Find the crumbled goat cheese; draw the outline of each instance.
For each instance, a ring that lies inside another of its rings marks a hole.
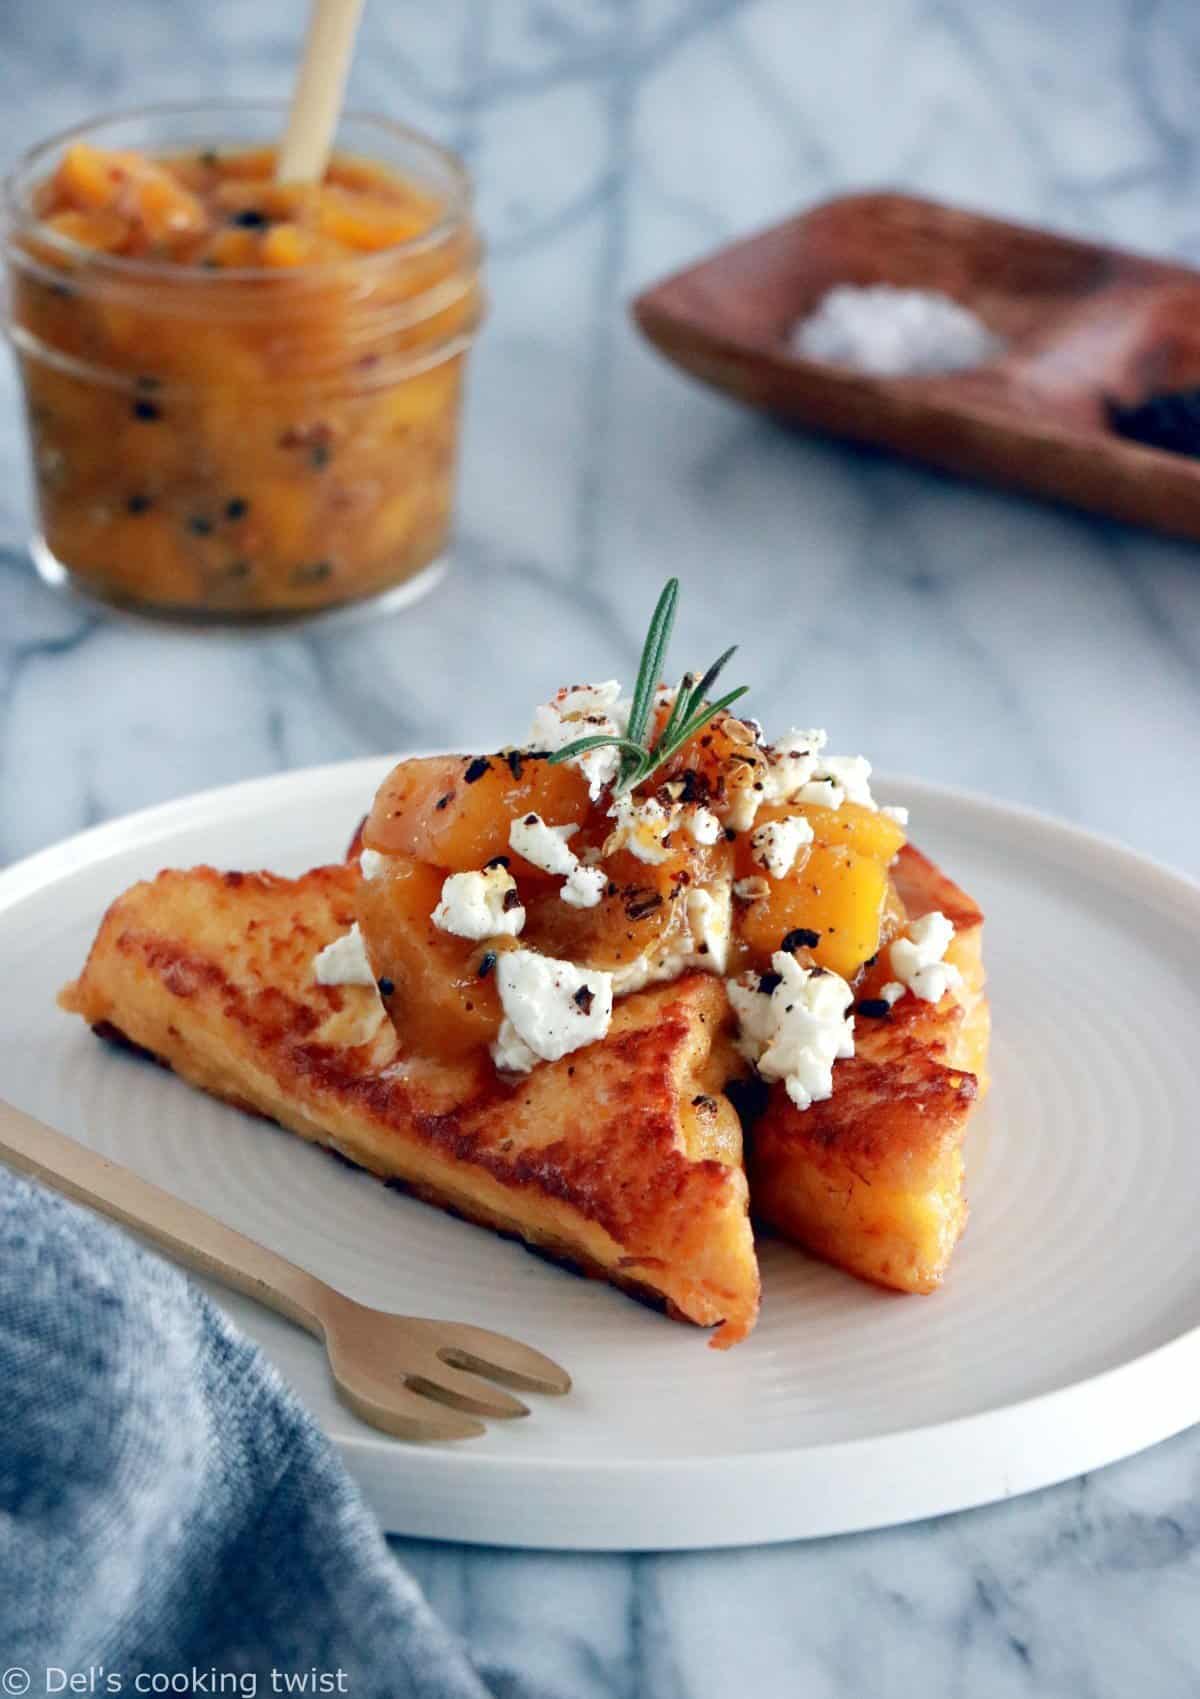
[[[721,823],[716,814],[709,808],[702,806],[696,806],[688,811],[685,817],[686,828],[693,839],[699,846],[710,846],[717,842],[722,830]]]
[[[800,802],[837,810],[846,799],[844,789],[830,776],[822,776],[802,786],[793,800]]]
[[[530,748],[550,753],[586,736],[598,735],[623,736],[627,730],[631,703],[621,699],[621,686],[617,681],[561,689],[551,701],[536,710],[529,741]],[[587,779],[591,798],[595,802],[617,778],[620,765],[620,752],[607,745],[573,758],[569,765],[577,767]]]
[[[561,687],[553,699],[553,704],[560,716],[568,718],[586,717],[596,713],[606,713],[617,707],[621,700],[621,684],[614,679],[600,683]],[[627,708],[623,717],[627,722],[628,712]]]
[[[768,763],[765,781],[768,799],[773,802],[787,802],[795,800],[800,790],[811,780],[817,769],[817,760],[827,741],[826,731],[818,729],[792,729],[768,752]]]
[[[612,969],[613,995],[618,998],[631,995],[653,984],[673,981],[685,971],[691,959],[690,954],[676,944],[646,951],[631,961]]]
[[[871,765],[864,757],[825,755],[827,733],[821,729],[801,730],[792,729],[769,752],[765,784],[767,800],[777,803],[800,802],[837,809],[847,800],[872,810],[877,808],[869,786]]]
[[[610,1024],[613,1004],[612,975],[599,970],[520,949],[501,954],[495,972],[504,1019],[492,1053],[498,1067],[527,1072],[535,1060],[555,1061],[573,1051],[603,1038]]]
[[[831,779],[842,790],[844,800],[872,810],[877,807],[870,789],[871,763],[863,756],[840,757],[823,755],[819,760],[817,771],[818,778]]]
[[[577,830],[577,825],[548,826],[537,813],[531,813],[511,822],[508,839],[510,847],[532,865],[549,874],[556,875],[569,875],[578,865],[578,859],[566,842]]]
[[[363,848],[360,857],[360,867],[363,878],[369,881],[381,877],[386,870],[390,858],[386,855],[369,848]]]
[[[937,1003],[947,991],[961,985],[961,973],[954,965],[942,959],[954,935],[954,926],[941,911],[933,911],[911,924],[907,937],[895,939],[890,948],[891,966],[899,981],[916,996],[930,1003]]]
[[[891,1007],[905,995],[905,986],[897,981],[890,981],[882,986],[878,996]]]
[[[502,865],[477,871],[456,873],[447,877],[443,884],[440,901],[432,915],[433,924],[445,932],[476,941],[502,935],[519,936],[525,922],[525,910],[517,898],[516,882]]]
[[[569,874],[559,893],[562,901],[575,908],[591,908],[597,906],[601,900],[607,884],[607,876],[601,868],[577,865]]]
[[[731,793],[726,808],[726,822],[733,831],[741,833],[751,831],[760,808],[767,799],[765,781],[759,780],[740,787]]]
[[[805,816],[791,816],[771,821],[756,828],[751,837],[751,856],[773,879],[782,879],[790,872],[801,849],[811,844],[814,836],[811,824]]]
[[[833,1062],[854,1055],[854,1021],[847,1011],[853,1001],[852,989],[840,976],[820,969],[810,970],[790,954],[779,950],[772,958],[774,984],[770,990],[762,990],[756,975],[726,982],[730,999],[740,1023],[739,1047],[765,1080],[782,1079],[790,1100],[802,1110],[833,1095]]]
[[[314,959],[314,976],[318,984],[329,986],[357,985],[374,987],[376,982],[359,924],[356,922],[349,931],[321,950]]]
[[[631,796],[625,795],[616,799],[609,811],[616,823],[614,830],[605,846],[605,855],[611,854],[620,848],[626,849],[639,860],[652,866],[668,860],[672,852],[669,838],[676,824],[674,817],[656,799],[636,800]]]
[[[793,327],[790,343],[796,353],[883,377],[943,373],[976,366],[997,356],[1006,345],[973,312],[939,291],[897,288],[886,283],[862,287],[843,283],[828,290],[811,315]]]
[[[510,1020],[506,1016],[501,1022],[496,1039],[490,1047],[490,1053],[495,1067],[500,1071],[514,1073],[528,1073],[535,1067],[540,1059],[521,1038]]]
[[[883,815],[902,827],[907,827],[909,823],[909,811],[907,807],[896,805],[885,805],[879,810]]]
[[[527,861],[547,873],[566,877],[559,893],[561,900],[569,906],[581,909],[595,907],[601,901],[608,878],[600,867],[583,866],[566,841],[578,829],[576,825],[548,826],[535,812],[513,822],[509,834],[510,847]]]
[[[696,887],[689,891],[687,899],[687,915],[693,942],[690,964],[707,968],[721,975],[726,969],[732,921],[731,886],[726,882],[710,888]]]

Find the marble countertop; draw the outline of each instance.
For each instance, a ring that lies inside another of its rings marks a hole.
[[[22,435],[11,373],[0,407],[0,861],[22,855],[99,819],[208,785],[370,751],[494,741],[496,724],[523,733],[530,708],[563,678],[631,674],[648,605],[669,572],[685,581],[677,654],[709,655],[737,635],[763,720],[829,724],[840,747],[868,749],[880,768],[961,784],[1060,813],[1200,874],[1200,550],[988,492],[771,427],[678,378],[637,342],[623,305],[635,288],[717,244],[844,187],[890,183],[1191,260],[1200,259],[1196,91],[1200,14],[1183,1],[850,1],[836,8],[727,0],[465,0],[435,8],[372,1],[353,78],[353,101],[423,125],[467,156],[491,246],[493,310],[473,366],[456,571],[413,612],[340,630],[245,641],[143,629],[83,612],[40,587],[27,563]],[[1017,1502],[891,1532],[765,1550],[636,1558],[477,1552],[397,1541],[397,1548],[505,1695],[701,1699],[737,1691],[837,1699],[1180,1696],[1200,1683],[1199,1435],[1193,1432],[1123,1465]],[[284,92],[300,19],[299,0],[117,0],[96,31],[73,0],[9,0],[0,17],[0,149],[5,155],[61,124],[135,98]]]

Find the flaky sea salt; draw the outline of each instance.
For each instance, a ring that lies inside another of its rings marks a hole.
[[[810,316],[794,325],[789,343],[797,354],[880,376],[932,375],[973,367],[997,356],[1005,345],[974,313],[940,292],[898,288],[884,284],[860,287],[846,284],[829,289]]]

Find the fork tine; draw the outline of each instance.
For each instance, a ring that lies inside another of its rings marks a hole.
[[[457,1409],[481,1416],[497,1418],[513,1418],[529,1415],[529,1408],[524,1402],[459,1365],[438,1357],[429,1367],[428,1371],[409,1376],[408,1384],[415,1391]]]
[[[485,1424],[474,1417],[451,1408],[441,1401],[436,1401],[407,1386],[388,1387],[381,1399],[338,1378],[337,1383],[342,1398],[362,1419],[383,1431],[408,1440],[441,1441],[474,1438],[486,1432]]]
[[[438,1323],[436,1353],[443,1363],[482,1374],[518,1389],[557,1395],[567,1394],[571,1387],[571,1375],[549,1357],[513,1338],[491,1330],[464,1323]]]

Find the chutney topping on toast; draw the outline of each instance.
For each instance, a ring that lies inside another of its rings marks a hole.
[[[966,1121],[986,1085],[988,1027],[978,907],[907,841],[907,811],[877,804],[864,758],[828,755],[824,731],[793,729],[775,742],[731,710],[742,689],[713,695],[732,650],[672,688],[659,683],[678,587],[673,581],[659,599],[631,697],[614,682],[564,687],[537,712],[527,748],[400,761],[381,786],[344,863],[286,881],[266,873],[168,872],[120,897],[108,911],[83,974],[61,1000],[100,1031],[145,1049],[201,1088],[273,1119],[428,1199],[646,1296],[733,1343],[754,1325],[759,1283],[747,1210],[817,1254],[865,1278],[909,1292],[935,1288],[965,1221],[962,1145]],[[746,1166],[735,1097],[751,1130]]]
[[[885,1018],[858,1017],[854,1056],[836,1063],[832,1096],[800,1113],[776,1084],[750,1137],[749,1173],[755,1217],[818,1256],[878,1284],[909,1292],[930,1292],[938,1287],[967,1220],[962,1151],[967,1122],[987,1088],[986,1066],[989,1025],[982,966],[982,915],[974,902],[910,844],[897,857],[893,879],[912,919],[937,909],[953,918],[956,933],[950,949],[962,977],[958,990],[934,1004],[910,996],[898,1001]],[[867,1001],[887,968],[878,963],[867,975]]]

